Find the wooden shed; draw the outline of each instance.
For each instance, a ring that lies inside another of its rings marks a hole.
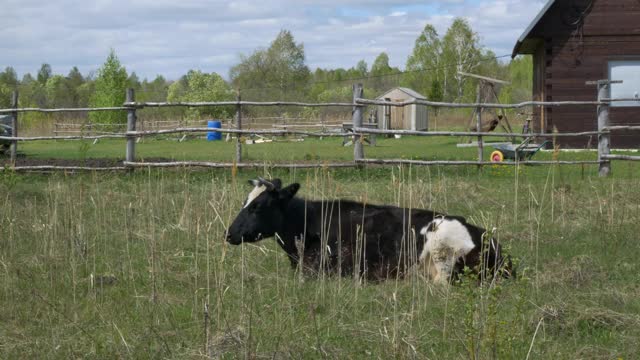
[[[378,106],[376,111],[377,115],[378,125],[379,129],[407,130],[428,130],[428,115],[427,106],[414,104],[403,107],[383,106]],[[400,87],[396,87],[379,96],[376,100],[383,100],[395,102],[400,102],[417,99],[426,100],[426,97],[411,89]]]
[[[533,100],[562,101],[578,100],[593,101],[598,98],[595,86],[585,85],[586,81],[606,79],[624,81],[624,83],[611,85],[611,98],[631,98],[640,96],[640,0],[549,0],[518,40],[513,50],[512,57],[522,54],[533,54]],[[597,129],[596,109],[592,106],[534,108],[532,125],[537,131],[552,132],[555,126],[559,132],[593,131]],[[612,103],[610,114],[610,125],[640,125],[640,102]],[[611,143],[614,148],[639,147],[640,137],[636,132],[612,135]],[[574,147],[597,146],[597,139],[573,138],[562,138],[561,142],[563,146]]]

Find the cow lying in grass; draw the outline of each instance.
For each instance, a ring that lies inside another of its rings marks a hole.
[[[461,217],[448,216],[428,210],[366,204],[345,200],[337,200],[326,202],[306,200],[295,196],[301,186],[295,183],[283,188],[280,179],[268,181],[261,178],[249,182],[254,186],[240,212],[229,228],[227,234],[227,241],[232,244],[248,243],[275,236],[278,245],[287,253],[293,268],[301,266],[305,272],[325,272],[349,276],[355,274],[370,280],[380,280],[397,276],[402,277],[412,268],[421,263],[427,267],[427,273],[435,282],[446,283],[455,278],[467,267],[478,274],[489,276],[499,272],[504,276],[510,276],[510,262],[503,259],[500,245],[481,228],[468,223]]]

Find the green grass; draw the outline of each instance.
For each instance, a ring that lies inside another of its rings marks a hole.
[[[477,160],[477,148],[457,148],[456,144],[468,140],[455,137],[405,137],[398,139],[378,137],[377,146],[364,146],[365,156],[369,158],[383,158],[390,159],[397,158],[427,160]],[[342,138],[329,138],[321,139],[308,138],[301,142],[289,142],[285,141],[250,145],[243,145],[243,157],[245,161],[285,162],[300,161],[353,161],[353,147],[342,147]],[[204,140],[190,140],[183,142],[165,139],[161,140],[148,139],[136,145],[136,154],[139,159],[166,158],[180,161],[185,160],[215,161],[232,162],[235,157],[235,143],[222,141],[208,142]],[[20,150],[26,157],[46,159],[52,158],[71,159],[94,158],[125,158],[125,140],[102,140],[95,145],[90,142],[68,141],[42,141],[20,143]],[[566,153],[561,151],[558,160],[597,160],[597,152]],[[537,160],[552,160],[552,152],[540,152],[532,159]],[[494,150],[491,146],[485,145],[485,160],[489,160],[489,154]],[[492,142],[505,140],[488,138],[486,141]]]
[[[474,167],[366,168],[355,170],[239,171],[234,178],[231,171],[140,170],[131,175],[118,174],[46,175],[18,175],[6,170],[0,176],[0,358],[245,358],[333,358],[526,359],[558,359],[573,358],[634,359],[640,348],[640,248],[637,244],[640,215],[640,166],[616,161],[612,178],[597,178],[597,167],[530,166],[517,168],[487,167],[480,172]],[[299,278],[272,239],[240,247],[227,246],[223,239],[224,227],[233,219],[249,189],[245,181],[258,175],[282,178],[285,183],[296,181],[302,184],[301,196],[318,199],[343,198],[426,208],[465,216],[478,225],[497,228],[500,240],[518,260],[520,279],[481,287],[469,282],[449,287],[433,286],[418,274],[377,284],[360,284],[349,278]],[[452,139],[431,143],[412,138],[383,140],[380,147],[365,147],[368,157],[473,158],[476,149],[455,149]],[[303,160],[308,153],[349,160],[353,148],[341,148],[336,140],[315,140],[301,143],[246,145],[252,160]],[[175,143],[150,141],[138,147],[140,156],[231,160],[232,144],[199,142]],[[78,143],[59,143],[49,153],[42,144],[25,144],[21,149],[29,156],[78,158]],[[92,156],[115,156],[124,148],[122,141],[104,141],[87,151]],[[550,153],[541,153],[540,159],[551,159]]]

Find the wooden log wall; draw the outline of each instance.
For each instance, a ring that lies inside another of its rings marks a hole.
[[[640,59],[640,0],[576,0],[574,1],[557,1],[532,31],[529,37],[541,40],[534,56],[534,99],[539,98],[544,101],[561,101],[565,100],[592,101],[596,99],[597,93],[592,86],[585,85],[586,80],[609,79],[608,66],[609,61],[625,59]],[[593,131],[597,129],[597,119],[591,108],[544,108],[534,110],[534,128],[539,132],[542,118],[543,131],[551,132],[554,128],[561,132]],[[640,106],[636,107],[612,107],[610,113],[610,125],[640,125]],[[611,143],[612,148],[637,148],[640,144],[640,136],[631,133],[612,134]],[[567,147],[596,147],[598,142],[594,139],[566,139],[560,143]]]

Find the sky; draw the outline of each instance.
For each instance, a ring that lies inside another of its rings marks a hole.
[[[426,24],[432,24],[442,36],[455,17],[464,17],[479,35],[482,45],[501,55],[510,54],[516,41],[544,4],[546,0],[402,0],[242,0],[238,1],[200,0],[52,0],[0,0],[0,70],[12,65],[20,77],[28,72],[36,74],[42,63],[49,63],[56,74],[67,74],[74,65],[84,74],[98,70],[112,47],[128,72],[135,72],[140,79],[147,78],[151,80],[159,74],[168,79],[177,79],[191,69],[217,73],[227,78],[231,67],[239,62],[241,54],[249,55],[258,48],[267,48],[282,28],[290,30],[296,41],[304,44],[307,65],[311,68],[350,68],[363,58],[371,66],[376,56],[385,51],[389,56],[391,65],[403,69],[416,39]]]

